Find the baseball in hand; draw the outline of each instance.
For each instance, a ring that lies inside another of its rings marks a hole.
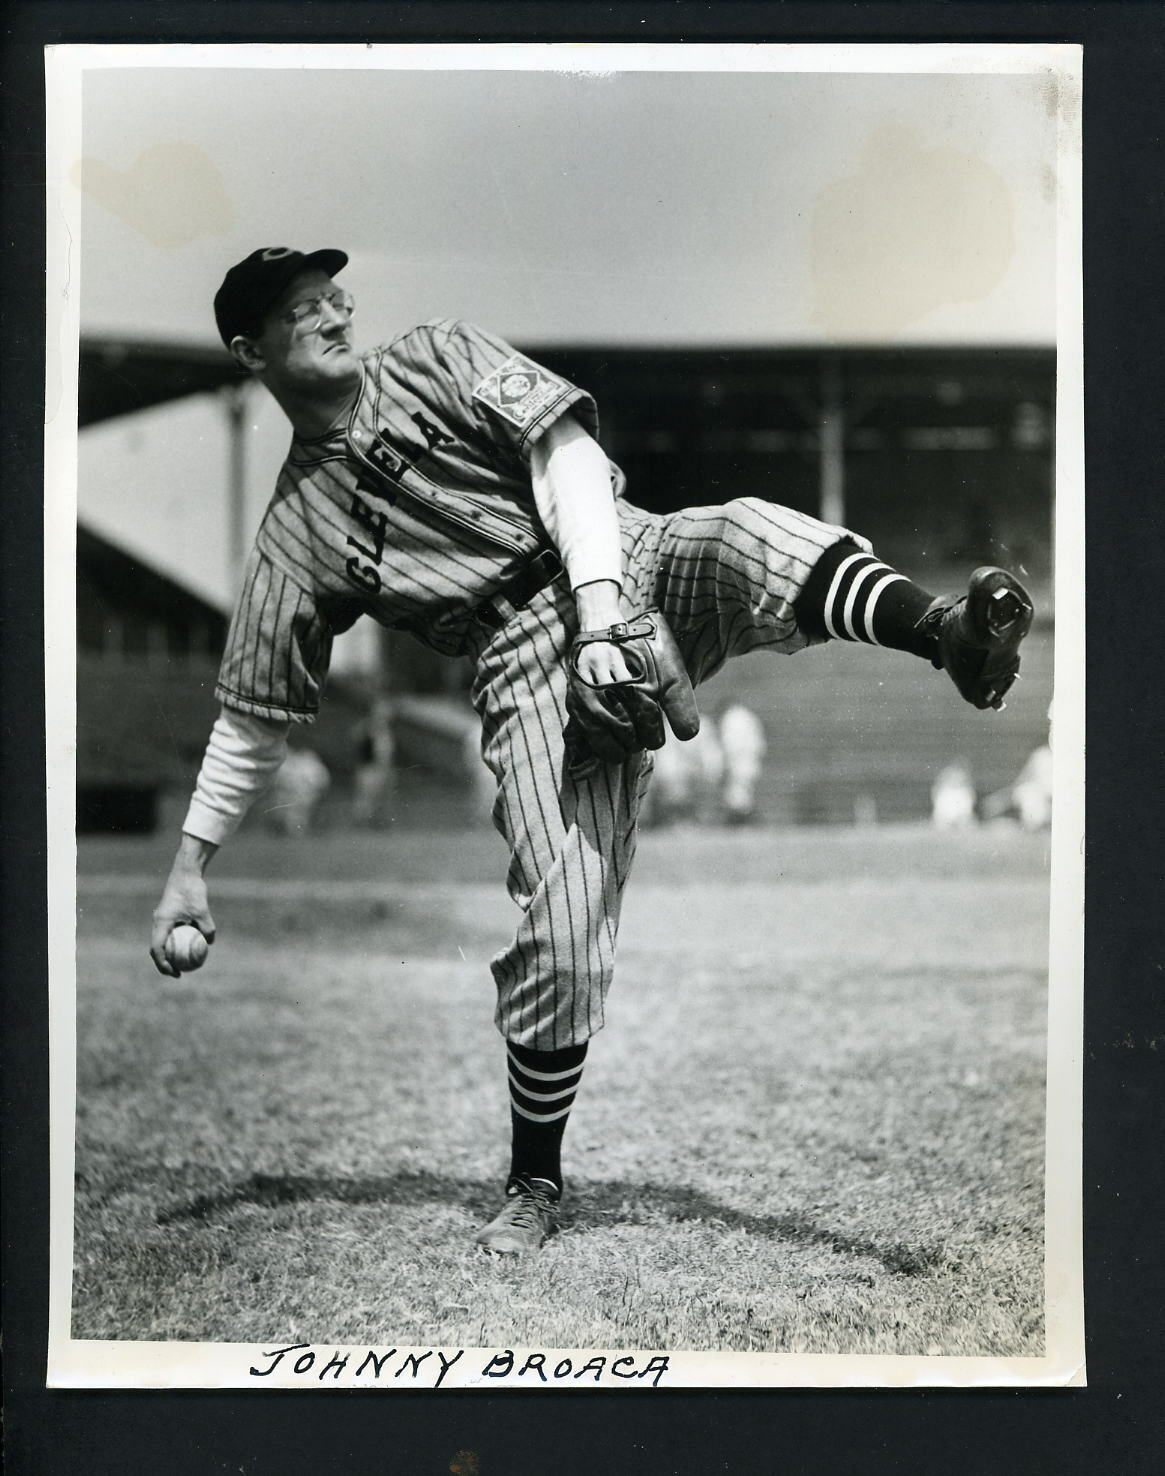
[[[171,963],[181,972],[188,972],[200,968],[206,960],[208,953],[207,941],[198,929],[188,924],[182,924],[173,929],[167,941],[166,952]]]

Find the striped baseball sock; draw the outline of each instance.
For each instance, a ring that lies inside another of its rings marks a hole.
[[[507,1046],[512,1136],[512,1151],[510,1177],[537,1178],[551,1182],[560,1194],[562,1189],[560,1155],[561,1141],[581,1078],[587,1047],[585,1043],[553,1051],[537,1051],[511,1043]]]
[[[838,543],[825,551],[812,569],[795,605],[798,622],[805,634],[867,643],[902,650],[927,658],[933,656],[933,636],[921,637],[916,626],[933,601],[932,595],[883,562],[850,543]]]

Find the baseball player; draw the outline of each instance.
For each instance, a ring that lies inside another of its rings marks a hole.
[[[1023,588],[1002,569],[977,570],[964,597],[937,599],[877,559],[861,536],[758,498],[652,516],[624,499],[624,476],[599,447],[597,409],[590,395],[490,334],[460,321],[431,321],[361,356],[352,348],[353,297],[335,280],[348,261],[341,250],[260,249],[228,271],[214,302],[220,336],[243,370],[263,382],[292,423],[292,442],[250,555],[215,689],[221,704],[153,926],[150,954],[161,974],[177,974],[166,947],[173,928],[189,922],[214,942],[204,869],[282,762],[290,723],[311,723],[321,702],[333,638],[363,616],[411,633],[439,654],[471,657],[483,756],[497,783],[493,817],[510,850],[506,886],[519,911],[513,939],[492,961],[497,1025],[506,1042],[511,1111],[511,1162],[499,1213],[476,1238],[490,1252],[535,1250],[555,1228],[562,1191],[560,1144],[611,980],[621,901],[635,851],[637,814],[667,722],[678,738],[692,737],[700,725],[692,688],[733,656],[760,649],[790,653],[834,638],[905,650],[946,670],[964,698],[979,708],[1002,707],[1033,612]]]
[[[723,756],[723,781],[722,794],[723,818],[727,824],[739,825],[751,822],[756,817],[756,788],[761,776],[767,743],[764,727],[758,715],[741,702],[733,701],[721,713],[719,723],[721,748]]]

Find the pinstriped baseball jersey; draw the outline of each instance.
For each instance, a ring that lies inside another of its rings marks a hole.
[[[442,320],[420,326],[365,357],[363,386],[345,428],[321,439],[294,438],[248,562],[219,677],[217,696],[225,705],[263,717],[307,721],[317,712],[334,637],[365,612],[388,627],[409,630],[442,655],[466,651],[476,607],[512,576],[545,541],[536,513],[529,470],[530,448],[547,426],[569,409],[592,435],[599,429],[593,398],[518,352],[503,341],[465,323]],[[623,493],[623,474],[611,464],[614,495]]]

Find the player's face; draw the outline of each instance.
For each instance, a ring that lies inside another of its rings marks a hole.
[[[265,375],[272,388],[285,388],[301,395],[315,391],[332,396],[337,390],[359,382],[361,375],[360,363],[351,343],[352,316],[350,307],[331,300],[344,290],[321,269],[312,269],[297,275],[266,315],[261,332],[255,342],[263,358]]]

